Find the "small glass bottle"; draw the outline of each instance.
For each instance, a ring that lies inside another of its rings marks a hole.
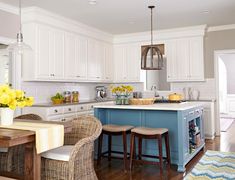
[[[72,102],[79,102],[79,92],[77,91],[73,91],[72,94]]]
[[[71,103],[71,92],[69,91],[65,91],[64,94],[64,99],[65,103]]]

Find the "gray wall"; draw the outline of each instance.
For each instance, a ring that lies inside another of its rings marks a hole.
[[[222,55],[220,56],[224,63],[226,67],[227,73],[227,93],[230,94],[235,94],[235,54],[225,54],[227,55]]]
[[[16,38],[16,35],[19,29],[19,26],[20,20],[18,15],[10,13],[0,10],[0,20],[1,24],[0,31],[0,36],[10,38]]]
[[[208,78],[214,78],[214,51],[216,50],[235,49],[235,29],[231,30],[226,30],[222,31],[208,32],[205,39],[205,77]]]

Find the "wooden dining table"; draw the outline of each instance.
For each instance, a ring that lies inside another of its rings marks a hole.
[[[0,175],[3,176],[20,179],[29,180],[40,180],[41,170],[41,155],[36,153],[35,140],[35,133],[34,131],[22,130],[10,129],[4,128],[0,128],[0,148],[9,148],[15,146],[24,144],[25,145],[24,164],[25,162],[24,169],[24,177],[21,176],[10,172],[0,172]],[[49,121],[33,120],[21,120],[23,119],[17,120],[16,118],[16,122],[17,121],[35,122],[40,123],[59,124],[64,125],[64,132],[66,133],[71,132],[72,128],[72,124],[71,121],[65,122],[53,122]]]

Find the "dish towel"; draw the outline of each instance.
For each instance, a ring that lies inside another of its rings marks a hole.
[[[36,150],[37,154],[39,154],[58,147],[63,146],[64,142],[64,125],[54,124],[27,122],[14,122],[12,125],[8,126],[3,126],[1,125],[0,127],[5,128],[11,129],[26,130],[34,131],[35,132],[36,144]]]

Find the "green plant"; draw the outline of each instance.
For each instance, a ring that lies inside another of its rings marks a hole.
[[[51,97],[51,100],[63,100],[64,98],[64,96],[60,93],[56,93],[56,95]]]

